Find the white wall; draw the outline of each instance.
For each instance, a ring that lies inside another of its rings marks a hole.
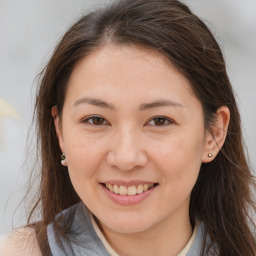
[[[78,18],[89,7],[98,5],[109,1],[103,0],[17,0],[0,0],[0,97],[12,104],[20,113],[20,119],[0,119],[0,233],[4,233],[11,229],[13,219],[15,226],[24,222],[24,214],[20,208],[13,218],[14,211],[26,188],[24,183],[27,178],[26,169],[21,167],[25,157],[25,148],[32,112],[34,89],[36,85],[35,78],[48,58],[56,42],[70,24]],[[256,105],[255,101],[256,91],[256,17],[255,13],[256,7],[256,0],[243,1],[235,0],[186,0],[194,12],[211,23],[210,27],[217,36],[219,41],[223,47],[232,83],[237,94],[244,125],[245,137],[248,143],[249,153],[255,167],[256,164]]]

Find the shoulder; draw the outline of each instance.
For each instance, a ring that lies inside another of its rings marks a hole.
[[[41,251],[37,242],[36,233],[34,229],[33,228],[25,227],[27,228],[22,228],[14,230],[6,237],[2,243],[2,247],[0,249],[0,255],[3,256],[25,256],[23,255],[30,256],[42,256]]]

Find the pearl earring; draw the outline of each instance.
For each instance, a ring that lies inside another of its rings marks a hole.
[[[66,154],[64,153],[62,153],[61,158],[61,163],[63,166],[67,166],[66,158]]]
[[[212,153],[208,153],[208,157],[213,157],[213,154]]]

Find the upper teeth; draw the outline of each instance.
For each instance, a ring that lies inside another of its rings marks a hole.
[[[140,184],[136,186],[135,185],[126,187],[127,186],[120,185],[120,186],[115,184],[115,185],[110,184],[106,184],[106,187],[112,192],[116,194],[125,195],[130,195],[130,196],[143,193],[145,191],[146,191],[152,187],[153,187],[153,184]]]

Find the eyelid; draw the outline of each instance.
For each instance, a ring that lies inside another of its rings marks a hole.
[[[168,117],[159,115],[160,116],[155,116],[150,118],[146,123],[147,125],[148,123],[150,126],[162,127],[173,124],[177,124],[174,120]],[[162,119],[166,119],[164,120],[169,122],[166,124],[160,125],[150,125],[150,124],[149,123],[155,119],[158,119],[156,118]]]
[[[82,119],[81,120],[82,123],[88,123],[90,125],[95,126],[110,125],[110,123],[103,117],[99,115],[92,115],[88,116]],[[104,120],[104,124],[97,124],[99,125],[95,124],[89,122],[90,118],[91,120],[95,118],[95,119],[97,118],[102,119]]]

